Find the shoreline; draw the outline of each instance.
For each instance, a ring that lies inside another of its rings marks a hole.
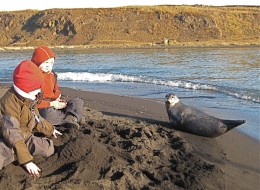
[[[112,94],[97,92],[78,89],[75,89],[67,87],[60,87],[62,90],[64,92],[70,96],[75,97],[79,96],[78,94],[87,94],[88,98],[88,99],[85,100],[91,108],[97,109],[98,111],[102,112],[107,113],[110,111],[109,107],[110,106],[105,104],[110,104],[113,99],[113,106],[114,105],[118,104],[118,108],[116,110],[115,115],[119,115],[137,118],[139,118],[135,116],[140,113],[141,113],[143,119],[150,119],[160,123],[168,122],[168,116],[165,110],[164,103],[165,102],[158,101],[155,99],[149,99],[145,98],[128,96]],[[139,102],[136,104],[134,104],[135,109],[139,108],[137,109],[139,110],[135,113],[131,113],[127,110],[123,110],[124,107],[128,107],[128,103],[122,101],[126,99],[130,101],[134,100],[134,102]],[[260,143],[260,140],[256,139],[245,133],[236,129],[233,130],[233,131],[252,140],[252,142],[256,143]],[[154,105],[154,104],[158,104],[159,106],[158,110],[154,110],[150,112],[147,112],[147,110],[152,110]],[[71,94],[71,90],[73,90],[78,91],[77,96]],[[104,96],[110,98],[109,103],[106,103]],[[145,104],[141,103],[145,100]],[[93,100],[95,103],[91,103]],[[144,108],[146,107],[148,103],[148,107]],[[152,118],[149,117],[152,116]],[[83,96],[85,95],[80,95]]]
[[[89,134],[98,134],[98,131],[104,130],[105,135],[109,130],[112,134],[117,131],[119,122],[124,122],[124,128],[139,130],[142,128],[145,130],[149,129],[154,136],[158,131],[162,130],[160,136],[156,136],[154,140],[150,139],[151,147],[155,148],[159,145],[151,145],[157,142],[163,147],[166,146],[168,137],[164,135],[168,133],[173,133],[170,139],[179,144],[174,145],[180,153],[186,155],[178,163],[189,164],[188,158],[190,154],[196,157],[190,164],[197,162],[205,162],[209,170],[207,171],[202,167],[196,173],[197,178],[201,180],[196,187],[188,185],[193,181],[185,180],[184,187],[189,187],[184,189],[205,187],[209,189],[257,189],[260,184],[259,180],[260,178],[259,142],[258,142],[236,130],[232,130],[222,136],[214,138],[201,137],[170,129],[168,123],[168,117],[164,105],[154,100],[138,98],[108,94],[78,90],[65,87],[61,87],[62,94],[68,99],[72,98],[79,97],[83,100],[87,118],[88,124],[92,124],[89,129],[85,129],[88,135],[90,129],[94,132]],[[188,165],[183,168],[172,171],[182,176],[189,167]],[[10,84],[6,85],[0,84],[0,97],[10,86]],[[13,176],[14,184],[18,183],[15,175],[7,172],[15,169],[11,166],[3,171]],[[138,137],[125,139],[138,144]],[[104,187],[104,181],[97,180],[101,182],[104,188],[99,189],[112,189],[111,185]],[[98,127],[96,132],[95,127],[99,122],[105,129]],[[168,153],[163,155],[160,159],[166,158],[171,155]],[[98,138],[101,142],[105,136],[100,139],[94,135],[93,138]],[[137,167],[143,167],[147,164],[144,163]],[[145,141],[141,142],[140,146],[144,146]],[[127,181],[121,181],[123,186]],[[150,158],[156,160],[157,156]],[[144,182],[141,177],[139,182]],[[182,143],[184,147],[178,146]],[[72,185],[70,181],[68,188]],[[210,172],[204,176],[205,172]],[[130,176],[124,171],[125,175]],[[151,172],[157,172],[152,170]]]
[[[188,43],[185,43],[177,45],[167,45],[161,44],[151,45],[147,44],[141,45],[115,45],[117,44],[109,45],[71,45],[51,46],[51,45],[47,47],[49,47],[56,50],[93,50],[97,49],[102,50],[111,50],[122,49],[120,50],[127,49],[125,50],[134,49],[168,49],[189,48],[260,48],[260,44],[252,44],[242,43],[236,44],[236,42],[232,42],[231,44],[227,44],[223,43],[209,44],[196,44],[192,43],[192,45]],[[0,52],[17,51],[23,51],[32,50],[36,47],[34,46],[7,46],[3,47],[0,47]]]

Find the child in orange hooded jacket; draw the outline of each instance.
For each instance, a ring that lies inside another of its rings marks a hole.
[[[84,103],[81,99],[77,98],[72,99],[67,102],[67,101],[61,98],[61,92],[58,84],[57,75],[52,71],[55,59],[55,55],[49,47],[45,46],[38,46],[34,51],[31,59],[41,70],[44,76],[45,84],[43,91],[43,100],[38,106],[41,116],[54,125],[71,125],[79,129],[79,124],[84,123],[83,111],[83,107]]]

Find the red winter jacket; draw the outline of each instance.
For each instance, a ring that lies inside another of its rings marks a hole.
[[[43,98],[42,102],[38,105],[38,108],[45,108],[50,107],[50,102],[57,99],[60,95],[61,93],[59,89],[58,88],[58,84],[57,77],[53,72],[49,73],[44,73],[43,71],[45,86],[44,84],[43,93]]]

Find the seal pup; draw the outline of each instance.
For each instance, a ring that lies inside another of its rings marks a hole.
[[[201,136],[208,137],[215,137],[219,136],[236,127],[246,122],[246,120],[228,120],[217,118],[199,110],[193,107],[190,107],[180,102],[179,98],[174,94],[167,94],[165,97],[165,104],[169,119],[170,123],[172,124],[174,129],[177,129],[189,133]]]

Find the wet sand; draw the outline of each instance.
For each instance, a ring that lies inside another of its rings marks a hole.
[[[35,157],[35,161],[43,171],[40,179],[33,179],[27,174],[15,163],[9,165],[0,172],[0,189],[105,189],[206,189],[257,189],[260,185],[260,155],[259,142],[245,135],[233,130],[217,138],[208,138],[196,136],[171,129],[168,123],[168,117],[163,103],[156,100],[134,98],[130,97],[83,91],[66,88],[60,88],[67,99],[79,97],[85,101],[84,114],[87,122],[78,130],[68,127],[56,127],[64,134],[57,139],[53,139],[55,144],[55,154],[48,158]],[[9,88],[2,85],[0,89],[0,97]]]

